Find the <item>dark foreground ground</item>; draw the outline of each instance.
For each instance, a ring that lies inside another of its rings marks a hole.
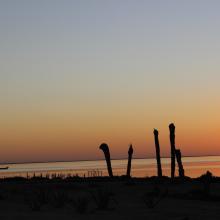
[[[172,181],[168,178],[159,179],[154,177],[142,179],[127,179],[122,177],[118,177],[111,180],[108,178],[76,178],[59,179],[33,178],[28,180],[20,178],[16,178],[0,180],[0,220],[10,219],[21,220],[25,219],[32,220],[38,219],[42,220],[55,219],[53,220],[88,219],[106,220],[125,219],[166,220],[185,220],[220,219],[220,179],[216,178],[204,176],[193,180],[188,178],[184,180],[176,179]]]

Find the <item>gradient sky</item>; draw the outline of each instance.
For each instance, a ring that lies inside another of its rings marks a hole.
[[[104,158],[98,147],[103,141],[109,144],[113,158],[127,157],[128,143],[134,143],[134,157],[151,157],[155,155],[153,128],[159,128],[162,156],[169,156],[170,152],[168,124],[173,121],[176,125],[176,145],[181,148],[183,155],[211,155],[220,154],[220,12],[220,0],[187,0],[181,1],[171,0],[52,0],[0,0],[0,128],[0,162],[96,159]]]

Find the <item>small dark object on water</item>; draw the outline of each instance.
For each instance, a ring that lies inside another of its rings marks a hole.
[[[7,167],[0,167],[0,170],[4,170],[9,169],[8,165]]]

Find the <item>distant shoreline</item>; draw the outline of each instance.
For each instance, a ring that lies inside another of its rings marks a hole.
[[[90,162],[95,161],[101,161],[105,160],[104,158],[102,159],[95,159],[87,160],[89,159],[82,160],[64,161],[66,160],[62,161],[41,161],[19,162],[10,162],[0,163],[0,167],[2,165],[8,165],[6,164],[10,165],[23,164],[28,164],[45,163],[63,163],[68,162],[66,163],[70,162],[68,163],[75,162],[87,162],[92,161]],[[185,155],[187,156],[183,156],[183,158],[196,157],[215,157],[220,156],[220,155],[201,155],[197,156],[191,155]],[[115,158],[117,159],[113,158],[110,160],[114,161],[123,160],[127,160],[126,156],[125,158]],[[138,157],[136,158],[132,158],[135,159],[155,159],[155,157],[148,157],[144,158]],[[161,159],[166,159],[171,157],[161,157]]]

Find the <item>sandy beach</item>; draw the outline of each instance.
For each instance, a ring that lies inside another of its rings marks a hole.
[[[0,219],[14,219],[18,220],[29,219],[88,219],[147,219],[157,220],[162,219],[166,220],[171,219],[179,220],[196,219],[220,219],[220,183],[218,179],[214,179],[210,185],[210,189],[208,193],[205,190],[205,186],[204,181],[197,179],[188,179],[183,181],[178,179],[172,181],[168,178],[159,181],[157,178],[139,179],[133,179],[129,180],[121,178],[116,178],[112,180],[108,178],[74,179],[58,180],[36,179],[31,180],[19,179],[14,179],[2,180],[0,184]]]

